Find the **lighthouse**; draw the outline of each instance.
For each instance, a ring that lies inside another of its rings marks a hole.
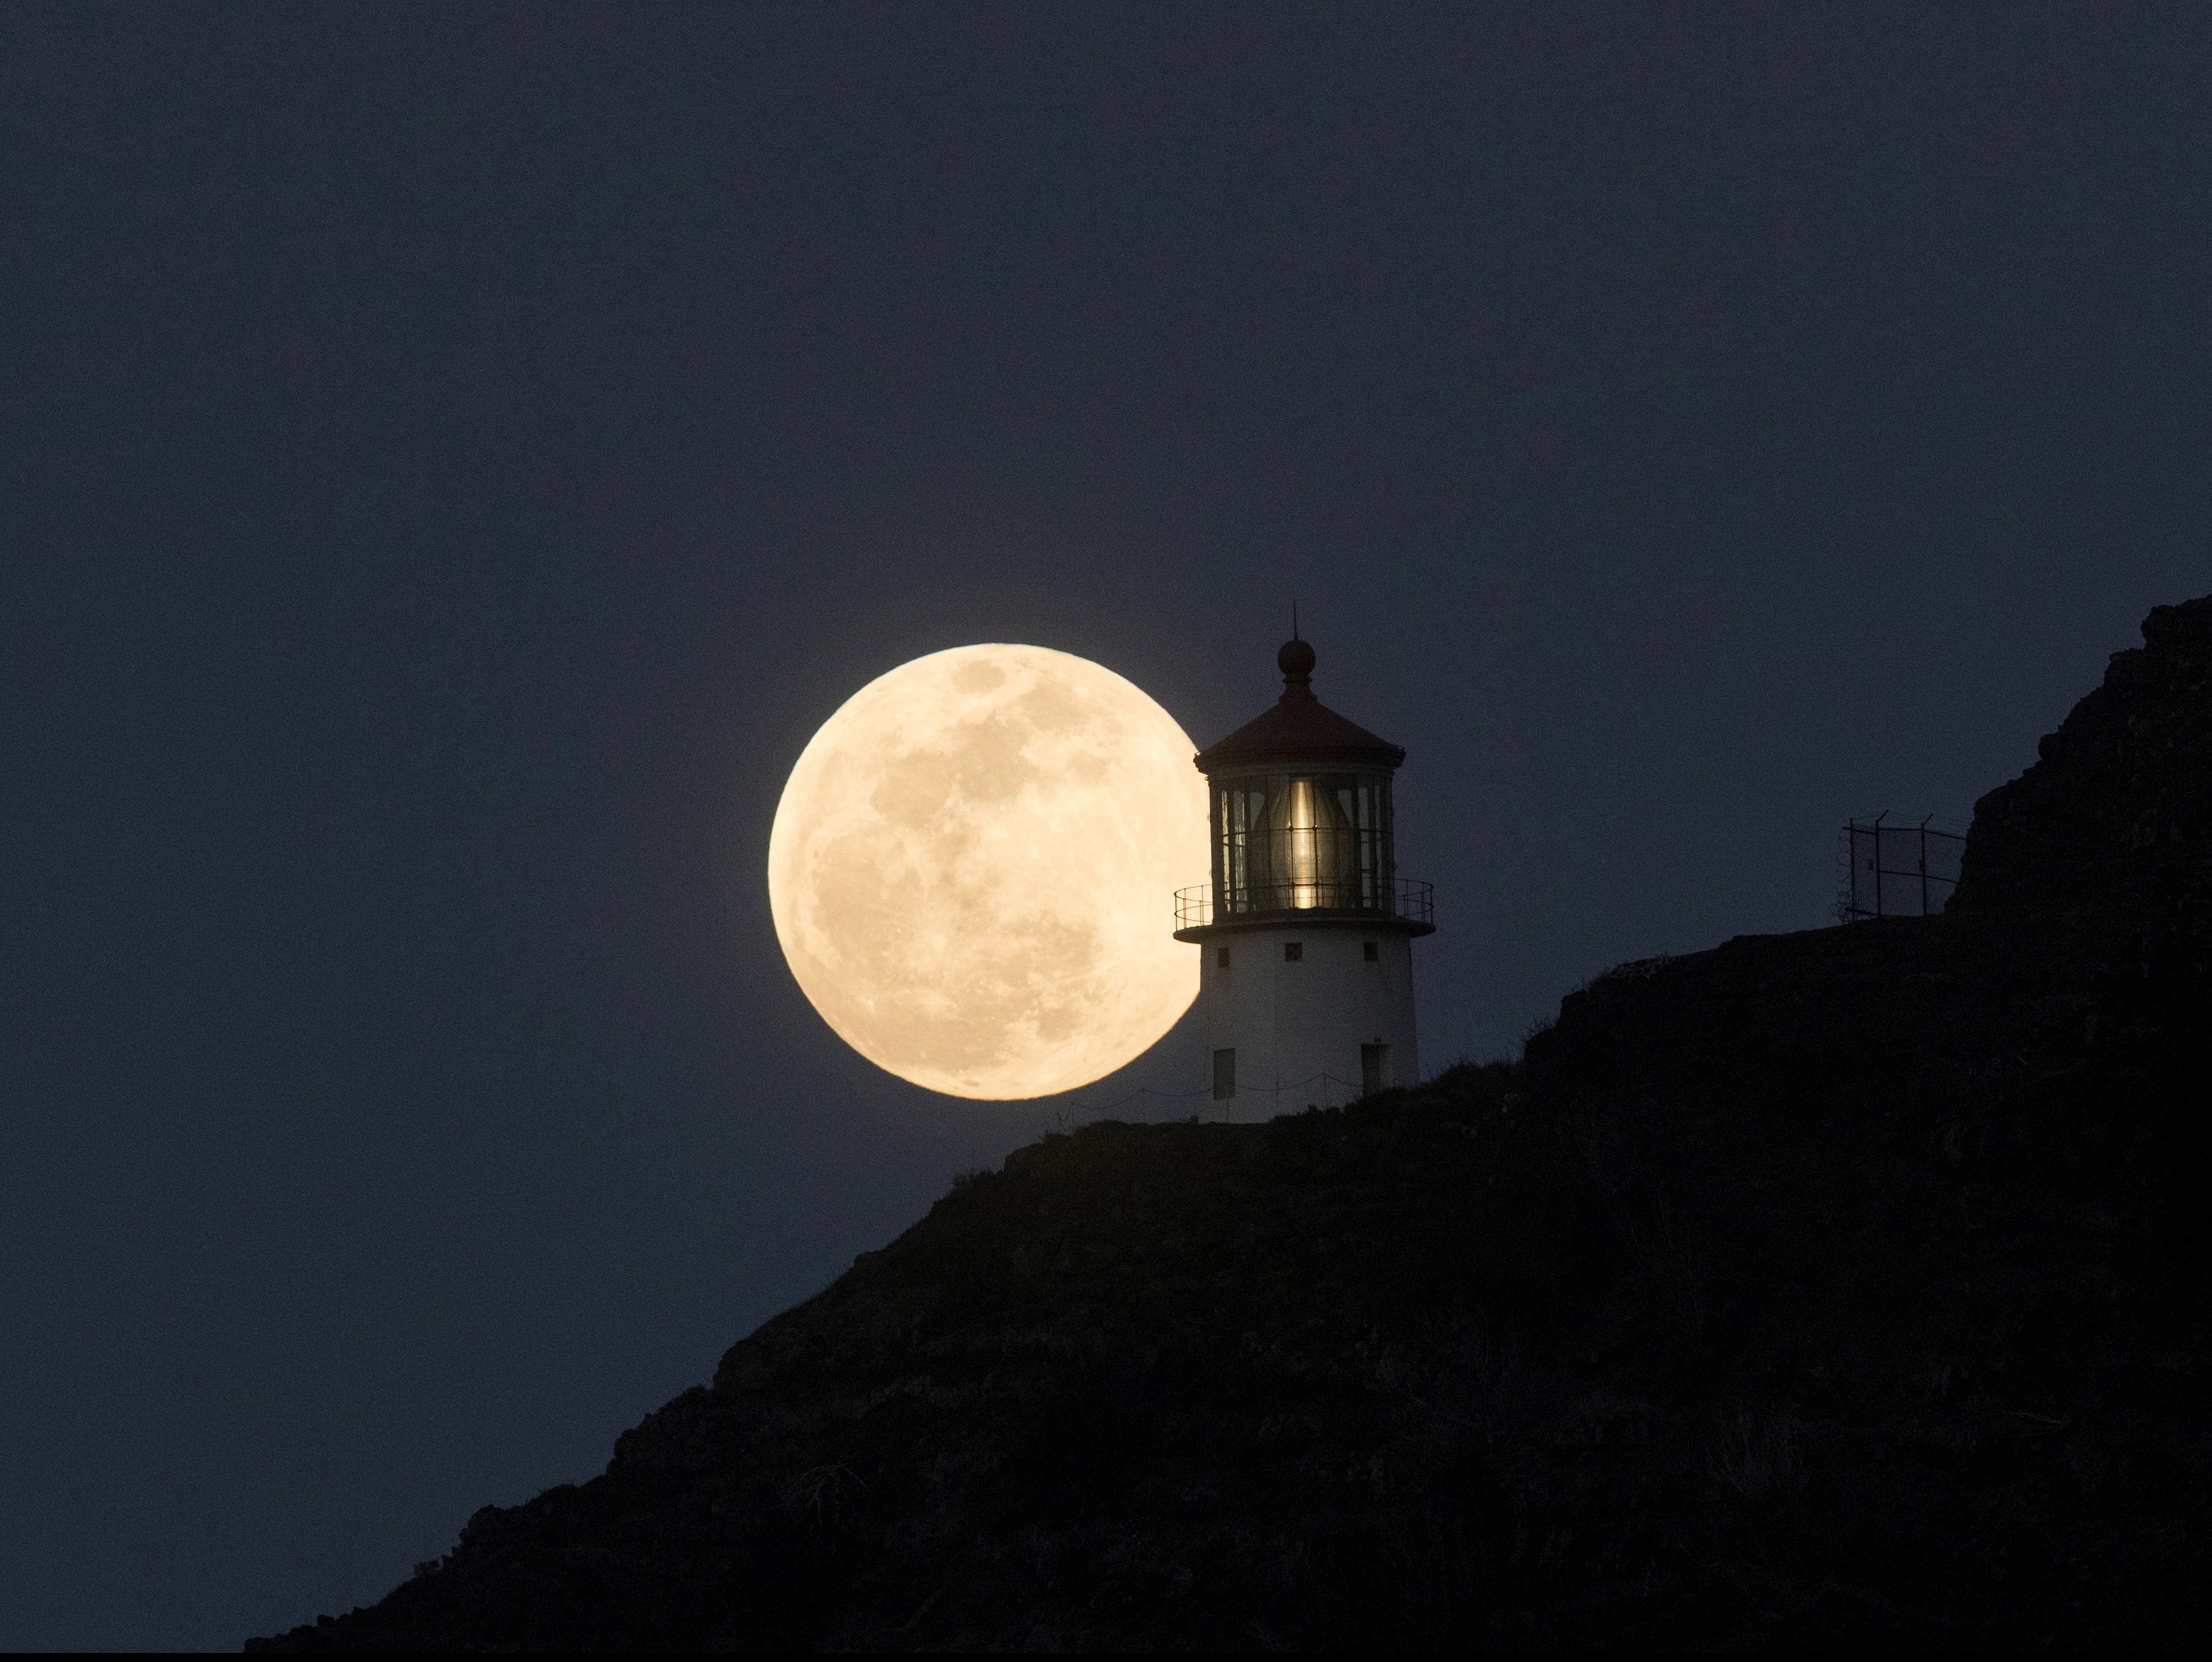
[[[1200,1003],[1208,1040],[1212,1117],[1252,1122],[1418,1082],[1411,941],[1434,931],[1430,885],[1399,877],[1395,861],[1392,782],[1405,752],[1321,704],[1310,688],[1316,655],[1310,644],[1294,637],[1277,654],[1285,689],[1273,707],[1194,758],[1209,784],[1212,883],[1178,892],[1176,938],[1201,949]]]

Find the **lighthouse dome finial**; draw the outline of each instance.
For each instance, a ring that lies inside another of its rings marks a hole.
[[[1284,689],[1274,703],[1261,715],[1193,758],[1200,771],[1211,776],[1217,772],[1280,764],[1296,770],[1394,770],[1404,761],[1404,750],[1360,728],[1324,706],[1315,696],[1310,682],[1316,655],[1312,644],[1295,636],[1280,647],[1276,659],[1284,678]]]

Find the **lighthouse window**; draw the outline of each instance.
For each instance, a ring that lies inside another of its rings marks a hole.
[[[1231,965],[1231,948],[1224,947],[1217,947],[1217,968],[1228,971]]]
[[[1232,912],[1254,910],[1250,856],[1252,834],[1267,802],[1265,790],[1238,787],[1223,789],[1218,794],[1218,819],[1219,837],[1218,881],[1221,899],[1220,910]]]
[[[1217,1050],[1212,1052],[1212,1099],[1218,1100],[1231,1099],[1236,1095],[1236,1050],[1232,1048]]]
[[[1379,963],[1379,944],[1376,942],[1364,942],[1363,946],[1363,960],[1369,963]]]
[[[1293,963],[1302,961],[1303,953],[1303,946],[1301,942],[1286,942],[1284,947],[1284,962]]]

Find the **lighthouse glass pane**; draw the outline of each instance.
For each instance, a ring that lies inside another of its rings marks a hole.
[[[1216,813],[1218,830],[1217,867],[1217,916],[1253,910],[1252,834],[1267,802],[1267,792],[1241,784],[1223,788],[1217,794]]]
[[[1363,780],[1357,788],[1356,825],[1358,842],[1359,904],[1368,910],[1388,910],[1389,889],[1387,784]]]

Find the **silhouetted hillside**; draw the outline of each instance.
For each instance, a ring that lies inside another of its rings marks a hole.
[[[2158,611],[2023,777],[1983,800],[1952,913],[1732,942],[1701,955],[1622,967],[1569,998],[1521,1064],[1458,1070],[1419,1090],[1257,1126],[1100,1124],[1024,1149],[954,1190],[895,1244],[731,1349],[714,1376],[623,1436],[604,1476],[472,1518],[452,1555],[368,1610],[257,1644],[271,1648],[785,1647],[985,1648],[1863,1645],[2185,1647],[2205,1637],[2212,1441],[2205,1422],[2208,953],[2212,916],[2212,600]]]

